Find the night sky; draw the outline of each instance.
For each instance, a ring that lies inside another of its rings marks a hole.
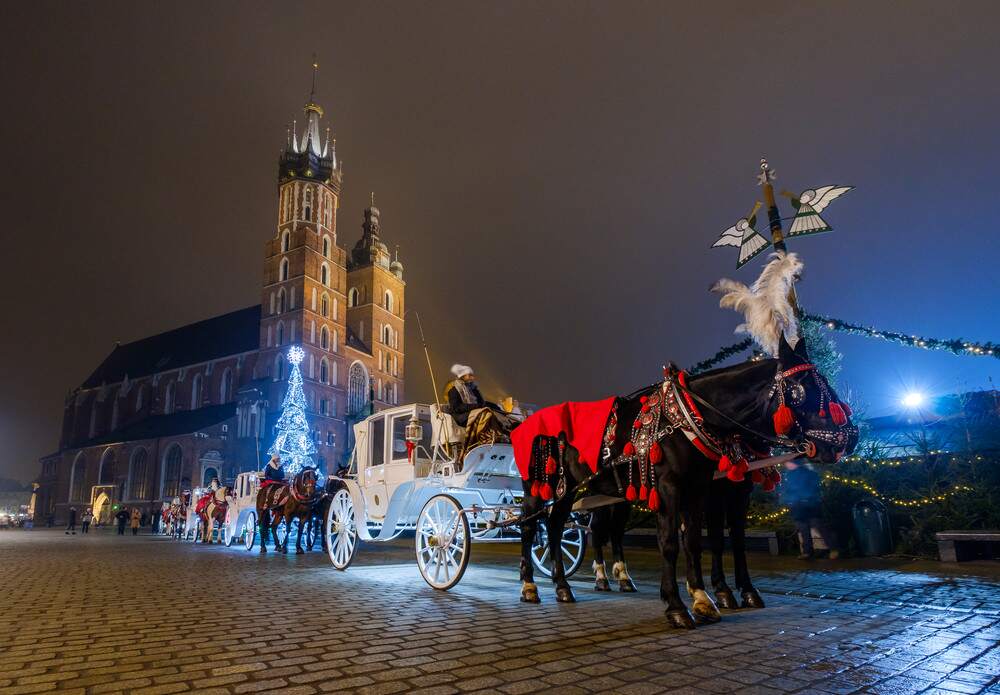
[[[506,393],[539,404],[625,393],[656,379],[665,360],[689,365],[733,341],[738,315],[719,309],[707,286],[723,275],[752,281],[761,263],[735,271],[735,249],[708,249],[719,233],[746,213],[761,193],[754,182],[760,156],[767,156],[778,173],[778,191],[838,183],[859,187],[825,211],[836,232],[789,243],[807,262],[799,293],[806,309],[884,328],[943,337],[998,341],[1000,40],[999,3],[629,3],[600,3],[133,3],[4,3],[0,22],[3,234],[6,321],[0,361],[0,475],[31,480],[40,456],[56,450],[64,399],[120,341],[124,342],[259,302],[264,242],[275,233],[277,156],[291,118],[302,120],[314,50],[320,65],[316,94],[334,130],[346,177],[337,230],[342,244],[354,245],[370,190],[375,192],[387,243],[402,247],[408,307],[422,316],[440,387],[453,361],[473,364],[489,397]],[[877,413],[894,409],[900,393],[914,383],[934,394],[989,387],[1000,375],[997,359],[952,356],[841,336],[845,379]],[[414,321],[407,322],[407,398],[427,401],[432,395]]]

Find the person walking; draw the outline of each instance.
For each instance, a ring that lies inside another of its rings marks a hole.
[[[83,514],[81,518],[81,534],[89,534],[89,528],[93,518],[93,515],[90,509],[87,509]]]
[[[134,536],[138,535],[138,531],[140,526],[141,520],[141,512],[137,507],[133,507],[131,512],[130,523],[132,534]]]
[[[130,519],[130,515],[127,509],[123,508],[114,516],[117,522],[117,535],[125,535],[125,527]]]
[[[69,510],[68,524],[65,533],[67,535],[76,535],[76,531],[77,511],[75,507],[71,506]]]
[[[787,471],[780,489],[781,502],[790,509],[790,514],[795,524],[800,543],[800,552],[799,559],[807,560],[814,558],[814,546],[812,533],[815,529],[828,549],[830,559],[837,559],[839,555],[821,518],[820,477],[810,465],[793,462],[786,463]]]

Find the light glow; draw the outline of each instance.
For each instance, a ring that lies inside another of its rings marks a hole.
[[[926,401],[926,397],[922,392],[916,391],[910,391],[905,394],[901,400],[901,404],[905,407],[911,409],[916,409],[923,405]]]

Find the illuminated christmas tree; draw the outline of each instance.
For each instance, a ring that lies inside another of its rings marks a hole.
[[[313,456],[316,450],[309,428],[305,412],[306,402],[299,365],[304,357],[304,352],[299,346],[292,346],[288,352],[288,360],[291,365],[288,387],[282,406],[282,412],[276,425],[278,433],[274,442],[268,451],[269,455],[279,454],[287,475],[295,475],[304,468],[313,466]]]

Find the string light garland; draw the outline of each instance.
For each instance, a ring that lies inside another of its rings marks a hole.
[[[690,368],[688,372],[693,375],[707,370],[724,361],[730,357],[737,355],[747,350],[752,346],[753,342],[751,338],[746,339],[720,349],[711,357],[701,361]]]
[[[766,523],[775,521],[790,512],[789,507],[781,507],[773,512],[758,514],[747,514],[747,520],[756,523]]]
[[[973,491],[971,486],[956,484],[949,490],[939,494],[909,500],[889,497],[880,493],[869,483],[861,479],[837,476],[827,472],[823,477],[823,483],[831,481],[858,488],[863,489],[873,496],[895,505],[910,508],[920,507],[935,503],[944,501],[957,494]]]
[[[957,355],[991,356],[1000,359],[1000,344],[991,342],[979,343],[966,341],[960,338],[950,339],[929,338],[913,335],[908,335],[892,331],[886,331],[847,322],[830,317],[812,314],[804,314],[801,319],[816,322],[826,329],[864,337],[875,338],[913,347],[930,350],[942,350]]]

